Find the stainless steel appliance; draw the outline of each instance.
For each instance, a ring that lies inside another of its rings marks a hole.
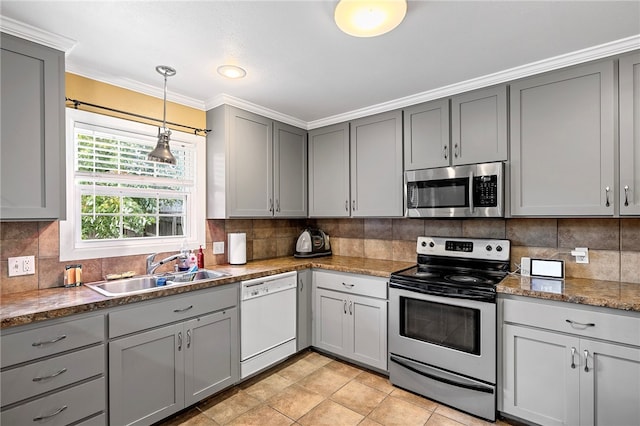
[[[241,342],[240,346],[241,358],[241,379],[268,367],[296,352],[297,284],[297,273],[294,271],[241,282],[241,305],[240,314]]]
[[[507,240],[419,237],[417,241],[417,265],[391,274],[389,284],[389,370],[391,383],[477,416],[494,421],[496,414],[496,286],[508,273],[511,243]]]
[[[504,164],[500,162],[406,171],[405,178],[408,217],[504,217]]]
[[[294,254],[294,257],[304,258],[313,257],[326,256],[332,254],[329,236],[322,230],[314,228],[306,228],[298,237]]]

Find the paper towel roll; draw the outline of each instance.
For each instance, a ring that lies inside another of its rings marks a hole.
[[[228,236],[229,263],[235,265],[246,264],[246,233],[229,233]]]

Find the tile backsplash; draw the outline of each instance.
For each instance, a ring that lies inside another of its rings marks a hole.
[[[582,278],[640,283],[640,219],[488,219],[484,220],[425,219],[251,219],[207,220],[205,266],[210,267],[227,262],[226,254],[212,255],[213,242],[224,241],[226,252],[227,234],[231,232],[245,232],[247,236],[247,261],[293,255],[297,235],[308,225],[318,226],[330,235],[333,253],[339,255],[414,262],[416,237],[422,235],[451,237],[504,238],[511,240],[511,262],[513,271],[522,256],[563,259],[566,267],[566,276]],[[0,222],[0,293],[4,294],[35,289],[61,286],[64,267],[66,263],[82,263],[84,281],[99,281],[106,274],[133,270],[137,274],[145,274],[145,255],[85,260],[74,262],[59,262],[59,236],[58,221],[48,222]],[[36,275],[8,278],[7,257],[35,255]],[[577,264],[569,252],[576,247],[589,247],[590,264]]]

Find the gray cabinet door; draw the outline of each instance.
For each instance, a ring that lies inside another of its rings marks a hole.
[[[350,295],[347,308],[348,314],[348,319],[347,324],[349,328],[348,337],[350,344],[350,352],[348,356],[353,359],[382,370],[387,371],[387,301],[354,295]]]
[[[307,150],[306,131],[283,123],[274,122],[274,133],[274,215],[281,217],[307,217]]]
[[[619,95],[620,109],[619,113],[620,127],[620,183],[619,194],[621,215],[640,215],[640,209],[640,75],[640,54],[635,53],[621,58],[619,62]]]
[[[351,168],[351,215],[355,217],[399,217],[403,216],[403,170],[402,141],[402,111],[397,110],[359,119],[352,122],[350,131],[351,135],[350,160]]]
[[[449,98],[433,101],[409,107],[404,109],[404,170],[414,170],[449,166],[450,162]]]
[[[583,363],[586,355],[586,370],[584,363],[580,367],[580,396],[580,425],[620,426],[633,425],[640,425],[640,348],[611,344],[583,339],[581,343],[581,358]]]
[[[64,101],[64,53],[2,33],[1,38],[1,81],[2,103],[0,149],[0,217],[5,220],[12,219],[53,219],[64,218],[65,191]]]
[[[338,355],[348,356],[348,339],[346,334],[349,330],[344,324],[347,313],[347,304],[346,295],[338,292],[321,289],[316,289],[314,297],[314,320],[315,324],[314,337],[314,346]]]
[[[297,300],[297,334],[296,343],[298,352],[312,345],[312,322],[311,318],[312,314],[311,301],[312,272],[310,268],[305,270],[298,271]]]
[[[579,418],[580,404],[579,392],[580,376],[580,366],[579,339],[571,336],[507,324],[503,329],[504,336],[503,345],[503,408],[504,412],[535,423],[547,425],[581,425]]]
[[[614,175],[615,129],[614,110],[614,65],[612,60],[572,68],[519,81],[511,85],[510,96],[511,124],[511,211],[513,215],[527,216],[546,215],[614,215],[614,199],[617,195]]]
[[[349,123],[342,123],[309,131],[309,162],[309,217],[348,217],[350,212],[349,175]]]
[[[230,217],[250,217],[271,216],[274,207],[273,190],[273,166],[272,121],[264,117],[229,106],[229,175],[228,198],[229,204],[228,213]]]
[[[185,378],[185,406],[189,406],[235,383],[239,378],[238,331],[238,312],[237,307],[184,322],[184,346]]]
[[[455,165],[481,163],[507,160],[507,85],[503,85],[454,96],[451,101],[451,164]]]
[[[116,425],[133,424],[146,425],[160,420],[184,408],[184,354],[186,338],[183,334],[183,324],[179,323],[111,341],[109,345],[109,389],[110,423]]]

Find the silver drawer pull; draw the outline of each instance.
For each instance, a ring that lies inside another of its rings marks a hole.
[[[589,372],[588,361],[589,355],[589,351],[585,349],[584,351],[585,365],[584,370],[585,372]]]
[[[47,376],[42,376],[33,378],[32,381],[34,382],[38,382],[54,378],[68,371],[66,368],[63,368],[57,372]]]
[[[587,327],[595,327],[595,323],[582,323],[566,319],[565,321],[570,324],[573,325],[582,327],[586,328]]]
[[[342,285],[345,287],[350,289],[354,287],[354,284],[349,284],[342,282]]]
[[[61,335],[51,340],[47,341],[36,342],[32,343],[32,346],[35,347],[40,347],[46,345],[55,343],[64,339],[68,336],[65,335]]]
[[[571,349],[571,365],[570,365],[572,369],[575,369],[576,367],[575,361],[576,349],[577,348],[573,347]]]
[[[609,198],[609,194],[610,188],[608,185],[606,188],[605,186],[606,203],[605,202],[606,207],[609,207],[610,205]]]
[[[193,308],[193,305],[191,305],[185,308],[179,309],[174,309],[173,312],[176,313],[184,312],[189,310]]]
[[[630,186],[626,185],[624,187],[625,196],[625,200],[624,205],[627,206],[629,205],[628,199],[628,195],[629,187]]]
[[[64,405],[53,413],[49,415],[41,416],[34,418],[33,419],[34,422],[45,420],[46,420],[55,416],[61,413],[67,409],[68,407],[65,405]]]

